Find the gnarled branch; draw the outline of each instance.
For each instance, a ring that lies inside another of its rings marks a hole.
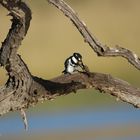
[[[53,79],[49,80],[45,80],[32,75],[31,74],[26,65],[19,55],[17,54],[17,50],[26,34],[30,25],[31,15],[31,11],[29,7],[25,3],[20,0],[0,0],[0,4],[4,7],[10,12],[9,15],[12,16],[12,25],[7,36],[2,45],[0,52],[0,62],[1,66],[4,66],[8,73],[9,79],[3,87],[0,87],[0,116],[10,111],[15,111],[20,110],[21,114],[24,121],[25,127],[27,130],[27,121],[25,111],[30,106],[34,105],[40,101],[49,100],[53,99],[57,96],[65,95],[70,93],[75,92],[79,89],[95,88],[101,92],[108,93],[116,97],[137,107],[140,107],[140,89],[132,86],[126,82],[120,79],[114,78],[110,75],[106,74],[94,73],[88,73],[83,72],[70,75],[64,74],[66,75],[61,75]],[[67,16],[72,20],[74,24],[82,34],[84,38],[99,56],[122,56],[127,58],[133,65],[139,69],[140,65],[139,58],[129,50],[121,48],[110,48],[103,46],[98,42],[94,38],[89,32],[87,28],[83,23],[77,16],[73,10],[65,3],[61,0],[47,0],[51,3],[58,7]]]
[[[110,56],[120,56],[125,58],[133,65],[138,69],[140,70],[140,59],[136,54],[129,50],[125,48],[123,48],[117,45],[115,48],[111,48],[105,45],[102,45],[90,32],[86,26],[86,24],[82,21],[80,19],[76,13],[67,3],[62,0],[48,0],[48,2],[49,2],[55,6],[63,12],[73,23],[77,28],[83,37],[85,42],[87,42],[91,47],[97,54],[99,56],[109,57]]]

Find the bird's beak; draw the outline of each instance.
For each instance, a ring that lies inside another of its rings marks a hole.
[[[81,68],[83,69],[84,67],[83,63],[84,62],[80,61],[78,63]]]

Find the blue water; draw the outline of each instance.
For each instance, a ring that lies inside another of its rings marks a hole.
[[[136,109],[131,106],[127,105],[129,106],[110,107],[98,108],[88,108],[90,107],[84,108],[65,110],[50,111],[44,110],[44,112],[42,113],[31,113],[30,110],[27,114],[29,126],[29,130],[28,133],[36,133],[42,132],[42,131],[46,133],[57,132],[80,130],[89,129],[93,129],[104,128],[110,126],[120,126],[131,125],[131,123],[134,127],[135,125],[140,126],[140,109]],[[11,114],[3,116],[0,119],[0,135],[15,134],[19,134],[24,132],[24,129],[22,121],[19,114],[17,113],[11,113]],[[113,140],[140,140],[140,133],[139,136],[125,137],[122,136],[120,139],[119,138],[113,139]],[[113,138],[108,138],[108,140],[112,140],[112,139]]]
[[[139,109],[131,108],[132,107],[128,108],[124,107],[126,108],[115,108],[113,111],[113,108],[99,109],[93,108],[88,108],[78,109],[73,111],[73,110],[50,112],[45,111],[45,113],[39,114],[34,113],[32,114],[27,113],[28,120],[29,126],[30,131],[38,131],[44,129],[46,129],[50,131],[64,129],[81,128],[82,126],[87,127],[99,127],[110,124],[124,124],[133,123],[140,124],[140,111]],[[15,115],[9,116],[7,117],[6,115],[0,118],[0,133],[4,133],[5,131],[10,133],[14,133],[18,131],[23,131],[23,126],[22,121],[20,117],[16,112]]]
[[[36,116],[32,116],[29,118],[30,128],[33,131],[37,131],[43,129],[53,130],[66,129],[71,129],[75,128],[76,129],[84,127],[101,127],[110,124],[124,124],[133,123],[140,124],[140,110],[133,108],[118,108],[113,110],[112,108],[110,109],[101,109],[83,108],[83,110],[81,109],[73,112],[68,110],[64,112],[60,112],[49,114],[46,111],[46,114]]]

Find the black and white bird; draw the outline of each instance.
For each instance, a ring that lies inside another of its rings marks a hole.
[[[73,72],[78,71],[78,69],[80,66],[83,70],[84,68],[84,64],[83,66],[82,58],[81,54],[77,53],[73,53],[73,55],[66,59],[65,64],[64,62],[65,70],[62,72],[65,74],[69,73],[70,74],[75,73]]]

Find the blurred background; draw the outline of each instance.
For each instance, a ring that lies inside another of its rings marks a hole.
[[[117,102],[115,98],[110,96],[110,95],[99,93],[93,89],[88,90],[81,90],[76,94],[72,94],[65,96],[59,97],[53,101],[46,102],[28,110],[27,115],[29,123],[29,131],[25,132],[20,116],[18,112],[6,114],[0,118],[0,140],[9,139],[17,140],[32,139],[37,140],[41,138],[43,140],[47,139],[56,140],[63,139],[68,140],[72,139],[77,140],[140,140],[140,110],[120,101]],[[84,63],[89,67],[91,71],[103,73],[108,73],[114,76],[125,80],[137,87],[140,87],[140,72],[132,66],[124,59],[119,57],[115,58],[109,58],[97,57],[90,47],[84,42],[82,37],[72,23],[57,9],[44,0],[37,1],[25,0],[32,10],[32,19],[30,28],[26,37],[22,43],[19,52],[25,62],[28,66],[32,74],[45,79],[50,79],[54,77],[59,76],[64,68],[64,62],[66,58],[73,54],[73,52],[78,52],[82,54]],[[67,0],[70,6],[77,12],[80,17],[86,24],[94,36],[103,44],[113,47],[117,45],[130,49],[140,56],[140,20],[139,16],[140,10],[140,0]],[[9,13],[2,7],[0,7],[0,41],[2,42],[6,36],[11,24],[10,17],[6,16]],[[0,71],[0,85],[3,85],[7,79],[5,70],[1,68]]]

